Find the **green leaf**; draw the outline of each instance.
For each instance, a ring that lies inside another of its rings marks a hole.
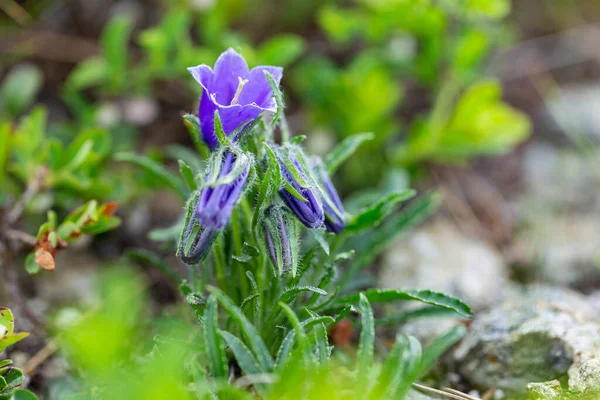
[[[13,392],[13,396],[12,400],[38,400],[38,397],[34,394],[28,390],[20,388],[18,388]]]
[[[206,308],[204,333],[211,375],[218,378],[227,378],[228,370],[227,360],[224,347],[222,345],[218,330],[218,323],[217,304],[214,296],[210,295],[208,299]]]
[[[404,398],[411,387],[412,383],[418,378],[419,368],[421,361],[422,351],[421,346],[418,340],[411,336],[408,336],[406,343],[406,347],[403,353],[401,367],[397,369],[399,373],[396,377],[393,387],[395,388],[394,393],[390,398],[399,399]]]
[[[432,214],[437,209],[440,202],[439,196],[435,193],[429,193],[414,201],[412,205],[402,212],[398,213],[375,229],[368,232],[357,245],[356,250],[359,255],[351,265],[350,269],[346,271],[340,281],[340,285],[343,287],[355,277],[357,273],[372,262],[395,238],[404,233],[410,228],[423,220]]]
[[[417,369],[416,374],[417,379],[421,378],[430,371],[440,357],[446,353],[450,348],[463,338],[466,332],[466,327],[462,325],[458,325],[445,334],[438,337],[423,351],[422,357]]]
[[[186,200],[188,199],[189,192],[186,190],[182,181],[179,177],[168,170],[162,165],[147,157],[128,152],[120,152],[114,155],[115,160],[131,163],[143,169],[154,177],[164,185],[170,188],[179,195],[181,199]]]
[[[278,301],[286,303],[290,303],[299,293],[306,292],[311,292],[323,296],[327,296],[327,292],[324,290],[317,287],[311,286],[296,286],[286,290],[286,291],[281,294]]]
[[[240,339],[226,331],[219,331],[220,335],[225,341],[233,353],[238,363],[245,375],[250,375],[269,372],[261,367],[252,353],[244,343]]]
[[[4,389],[0,389],[0,397],[12,393],[12,391],[22,385],[24,381],[24,377],[23,373],[20,369],[16,368],[11,368],[3,377],[6,383],[6,387]]]
[[[92,140],[86,140],[76,152],[69,162],[67,168],[71,170],[75,170],[79,168],[83,163],[85,163],[92,150],[93,144]]]
[[[273,98],[276,102],[277,108],[272,120],[272,126],[275,126],[281,117],[283,112],[284,107],[283,96],[279,86],[272,75],[266,71],[263,71],[265,75],[271,89]]]
[[[305,349],[307,342],[307,336],[305,331],[297,316],[291,308],[285,303],[280,301],[278,304],[283,310],[291,324],[297,336],[299,345],[301,349]]]
[[[10,309],[4,307],[0,307],[0,353],[4,351],[7,347],[18,342],[28,336],[30,334],[25,332],[18,333],[14,333],[14,317]]]
[[[405,291],[389,289],[370,289],[363,292],[370,303],[380,303],[398,301],[418,301],[427,304],[451,310],[455,312],[461,317],[470,318],[472,315],[471,308],[460,300],[442,293],[436,292],[429,290],[411,290]],[[335,304],[341,307],[347,304],[355,304],[360,300],[360,296],[357,294],[338,299]]]
[[[42,73],[37,66],[29,65],[23,65],[14,68],[7,74],[0,88],[0,104],[2,107],[1,111],[3,111],[14,117],[22,112],[33,103],[42,85],[43,77]]]
[[[345,228],[344,232],[359,232],[368,229],[374,228],[380,225],[380,223],[394,211],[396,206],[401,202],[412,198],[417,193],[411,189],[407,189],[399,192],[389,194],[369,207],[363,209],[356,215],[351,218]]]
[[[407,310],[393,315],[381,317],[376,320],[377,326],[397,326],[412,320],[422,318],[429,318],[433,317],[440,318],[455,318],[456,314],[454,310],[442,308],[435,306],[424,306],[419,308]]]
[[[361,316],[361,324],[362,326],[357,357],[358,370],[357,368],[358,392],[357,398],[362,398],[368,393],[368,389],[373,361],[375,329],[374,324],[374,315],[368,299],[363,293],[359,293],[359,312]]]
[[[327,155],[325,159],[325,164],[329,175],[333,175],[341,164],[354,153],[361,144],[366,141],[374,139],[374,133],[362,133],[360,134],[353,135],[345,139],[330,152]]]
[[[210,293],[214,295],[223,308],[237,324],[244,336],[249,343],[252,350],[256,356],[261,370],[268,372],[273,370],[273,361],[266,346],[258,332],[254,326],[245,316],[243,312],[234,304],[232,300],[221,291],[214,287],[210,286],[207,288]]]
[[[132,21],[127,17],[122,14],[113,18],[108,22],[103,31],[100,40],[103,55],[106,59],[109,70],[108,78],[110,86],[113,90],[120,90],[127,84],[128,48],[129,37],[133,26]]]
[[[81,90],[100,85],[106,82],[109,77],[109,71],[110,69],[106,59],[101,57],[91,57],[78,64],[69,75],[67,79],[66,86],[69,90]]]
[[[182,177],[186,183],[191,192],[198,188],[197,184],[195,180],[194,174],[190,166],[189,166],[182,160],[178,160],[179,167],[180,169],[180,173]]]
[[[221,146],[226,146],[230,144],[230,142],[228,138],[223,129],[222,122],[218,110],[215,110],[214,117],[214,125],[215,135],[218,141]]]
[[[316,353],[319,364],[324,365],[329,361],[331,354],[332,347],[329,344],[327,330],[324,324],[318,324],[315,328],[313,333],[316,347]]]
[[[11,125],[8,121],[0,123],[0,185],[2,185],[5,178],[7,167],[7,163],[10,155],[12,142],[11,137]]]
[[[268,40],[262,44],[258,51],[258,57],[262,65],[276,65],[285,67],[298,58],[304,51],[306,46],[303,38],[297,35],[289,34],[278,34],[277,36]]]

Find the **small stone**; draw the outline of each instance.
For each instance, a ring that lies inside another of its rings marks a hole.
[[[557,287],[541,285],[534,285],[515,291],[502,302],[488,311],[477,314],[467,334],[453,355],[460,373],[468,380],[477,386],[499,388],[512,393],[524,393],[529,382],[544,382],[563,377],[573,378],[583,364],[599,356],[600,348],[600,327],[596,310],[588,302],[586,297],[570,290]]]
[[[417,231],[409,239],[405,238],[396,242],[387,253],[383,261],[379,282],[380,287],[391,289],[411,288],[418,289],[429,289],[455,296],[469,304],[473,309],[478,310],[495,303],[500,297],[507,281],[507,272],[503,260],[498,251],[481,240],[464,236],[453,224],[443,220],[438,220]]]

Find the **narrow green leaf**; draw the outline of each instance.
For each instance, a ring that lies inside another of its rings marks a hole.
[[[198,188],[197,184],[195,180],[194,174],[190,166],[189,166],[182,160],[178,160],[179,167],[180,169],[180,173],[182,177],[186,183],[189,189],[192,191],[196,190]]]
[[[397,376],[393,385],[394,393],[390,398],[397,399],[404,399],[412,384],[418,377],[418,369],[421,361],[422,351],[421,345],[417,339],[409,335],[406,342],[407,344],[403,354],[401,367],[398,368],[402,375]]]
[[[210,295],[208,299],[206,308],[204,332],[210,371],[212,376],[218,378],[227,378],[228,374],[227,358],[226,357],[225,350],[221,342],[221,338],[218,331],[218,323],[217,304],[214,296]]]
[[[131,163],[143,169],[152,175],[164,185],[174,190],[183,200],[187,200],[189,196],[189,193],[180,177],[167,170],[164,166],[145,156],[143,156],[129,152],[120,152],[114,155],[115,160]]]
[[[418,380],[430,371],[440,357],[445,354],[448,350],[464,337],[466,331],[466,327],[462,325],[458,325],[450,330],[450,331],[438,337],[428,346],[424,350],[419,364],[415,373]]]
[[[283,96],[279,86],[272,75],[266,71],[263,71],[270,86],[272,91],[272,95],[276,103],[277,107],[276,113],[273,117],[272,122],[272,126],[275,126],[279,120],[283,112],[284,107]]]
[[[326,156],[325,161],[326,167],[329,174],[333,175],[341,164],[354,153],[361,144],[366,141],[374,139],[374,133],[362,133],[360,134],[353,135],[345,139],[339,144]]]
[[[214,295],[223,308],[232,318],[238,326],[246,339],[249,343],[252,350],[256,356],[261,369],[266,372],[272,371],[273,367],[273,361],[266,346],[255,327],[252,324],[245,316],[243,312],[233,303],[233,301],[220,290],[214,287],[210,286],[207,288],[210,293]]]
[[[422,221],[433,213],[437,209],[440,202],[439,196],[435,193],[428,193],[417,200],[403,212],[398,213],[375,229],[371,230],[358,245],[357,252],[358,256],[340,280],[340,285],[343,287],[355,277],[358,272],[368,265],[396,238],[401,234],[406,232],[411,227]]]
[[[358,232],[377,227],[387,217],[395,210],[397,205],[401,202],[412,198],[416,193],[413,189],[408,189],[403,191],[389,194],[375,203],[368,207],[363,209],[350,219],[343,232]]]
[[[411,290],[405,291],[389,289],[370,289],[363,292],[370,303],[379,303],[397,301],[407,301],[412,300],[447,309],[452,310],[462,317],[469,318],[472,316],[471,308],[459,299],[441,293],[428,290]],[[343,306],[347,304],[356,304],[360,299],[360,295],[352,295],[337,300],[335,304],[339,306]]]
[[[214,125],[215,135],[221,146],[226,146],[230,144],[230,142],[225,133],[223,129],[222,122],[218,110],[215,110],[214,117]]]
[[[278,304],[283,310],[291,324],[297,336],[299,345],[301,349],[305,349],[307,342],[307,337],[306,333],[297,316],[291,308],[285,303],[280,301]]]
[[[286,303],[290,303],[299,293],[306,292],[311,292],[323,296],[327,296],[327,292],[324,290],[317,287],[311,286],[295,286],[284,291],[280,296],[278,301]]]
[[[373,363],[375,330],[374,323],[374,315],[368,299],[363,293],[359,293],[359,312],[361,316],[361,323],[362,327],[360,337],[357,358],[358,367],[357,372],[358,388],[357,386],[358,393],[357,398],[362,398],[368,393],[370,380],[371,368]]]
[[[248,347],[237,337],[225,331],[220,331],[219,333],[233,353],[240,367],[245,375],[251,375],[269,372],[262,368]]]

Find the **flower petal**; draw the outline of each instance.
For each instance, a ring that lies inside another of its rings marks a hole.
[[[249,72],[248,82],[243,89],[239,101],[240,104],[249,104],[253,102],[262,107],[271,111],[275,111],[276,104],[272,98],[272,91],[264,72],[268,72],[274,79],[277,84],[281,81],[283,70],[281,67],[265,66],[257,66]]]
[[[233,99],[238,87],[239,83],[238,77],[242,79],[248,79],[249,73],[248,66],[244,58],[230,47],[228,50],[221,54],[215,64],[214,70],[213,85],[209,88],[210,94],[215,94],[218,104],[225,106],[229,105]]]
[[[213,70],[208,66],[204,64],[193,67],[189,67],[188,70],[197,82],[209,91],[211,90],[213,79],[214,74]]]

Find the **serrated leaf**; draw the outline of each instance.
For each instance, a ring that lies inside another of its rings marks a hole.
[[[325,159],[325,164],[329,175],[333,175],[341,164],[354,153],[361,144],[366,141],[374,139],[374,133],[362,133],[360,134],[353,135],[345,139],[330,152],[327,155]]]
[[[280,295],[279,300],[280,302],[289,303],[300,293],[305,292],[311,292],[323,296],[327,296],[327,292],[324,290],[317,287],[311,286],[297,286],[290,288],[285,291]]]
[[[436,292],[429,290],[409,290],[405,291],[389,289],[370,289],[363,292],[370,303],[380,303],[398,301],[417,301],[428,304],[447,309],[452,310],[462,317],[469,318],[472,316],[471,308],[460,300],[442,293]],[[338,299],[335,304],[339,306],[343,306],[347,304],[354,304],[360,301],[360,295],[357,294]]]

